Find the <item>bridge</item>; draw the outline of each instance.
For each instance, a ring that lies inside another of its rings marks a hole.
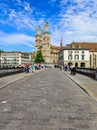
[[[51,68],[47,69],[38,70],[34,73],[24,74],[26,73],[13,74],[15,75],[0,78],[0,130],[54,130],[97,130],[97,81],[87,76],[79,74],[73,75],[70,74],[70,71],[61,71],[57,68]]]

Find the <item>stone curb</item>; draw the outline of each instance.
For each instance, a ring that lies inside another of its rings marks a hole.
[[[0,90],[15,82],[29,76],[41,71],[42,71],[44,70],[41,70],[37,71],[33,73],[26,74],[17,78],[12,80],[7,83],[6,83],[1,86],[0,85]]]
[[[90,96],[95,100],[97,101],[97,97],[96,96],[93,92],[94,91],[92,91],[85,85],[81,84],[81,82],[80,82],[68,74],[63,71],[69,78],[73,81],[82,89]]]
[[[26,75],[25,73],[25,75],[12,80],[7,83],[6,83],[1,86],[0,85],[0,89],[2,89],[7,86],[13,83],[26,77],[31,75],[32,74]]]

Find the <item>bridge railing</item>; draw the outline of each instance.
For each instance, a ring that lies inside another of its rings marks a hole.
[[[76,71],[77,72],[81,74],[89,76],[95,79],[97,73],[97,69],[91,68],[78,68],[77,66]]]
[[[23,67],[13,67],[11,68],[0,68],[0,77],[2,77],[14,74],[23,72]]]

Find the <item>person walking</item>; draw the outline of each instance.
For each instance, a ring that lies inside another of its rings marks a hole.
[[[26,73],[27,64],[24,64],[24,72]]]
[[[32,72],[35,72],[35,67],[36,66],[32,65]]]
[[[29,64],[27,64],[26,69],[26,74],[30,73],[29,72]]]
[[[64,70],[67,71],[67,68],[68,70],[66,63],[64,66]]]

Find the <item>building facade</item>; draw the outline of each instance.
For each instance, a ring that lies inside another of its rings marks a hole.
[[[49,64],[56,64],[58,60],[58,52],[60,51],[60,47],[58,46],[51,45],[50,38],[49,26],[47,22],[46,22],[44,26],[44,31],[45,32],[41,33],[41,30],[39,25],[36,32],[35,40],[36,46],[36,52],[39,50],[41,50],[44,60],[44,63]]]
[[[90,56],[89,51],[88,49],[71,49],[73,48],[69,49],[64,48],[60,51],[59,56],[59,62],[61,65],[65,65],[65,64],[69,66],[74,65],[72,66],[79,67],[89,67],[89,54]]]
[[[97,43],[81,42],[74,42],[72,43],[67,45],[63,48],[62,48],[58,54],[59,60],[59,64],[63,64],[61,65],[67,64],[68,66],[73,65],[75,67],[84,67],[89,68],[89,67],[93,68],[97,68]]]
[[[7,66],[24,66],[25,63],[31,63],[31,53],[15,52],[4,52],[2,53],[1,54],[1,66],[4,66],[2,67]]]

